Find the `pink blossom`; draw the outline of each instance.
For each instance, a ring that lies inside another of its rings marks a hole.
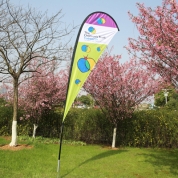
[[[164,80],[170,82],[178,88],[178,70],[177,66],[178,46],[178,4],[176,0],[163,0],[162,6],[157,7],[154,9],[147,7],[143,4],[138,3],[137,6],[139,11],[139,15],[135,16],[129,12],[129,16],[134,24],[135,24],[140,34],[137,39],[129,38],[129,44],[126,48],[130,54],[145,62],[148,68],[154,72],[157,71],[158,74],[162,76]]]
[[[161,82],[162,82],[160,78],[155,78],[155,73],[151,73],[148,69],[139,62],[134,59],[131,59],[127,62],[123,64],[120,64],[119,61],[121,57],[119,56],[109,56],[105,54],[98,62],[97,66],[92,72],[84,85],[85,90],[92,95],[101,108],[108,111],[110,118],[115,125],[119,119],[123,119],[129,116],[134,111],[134,107],[150,96],[154,93],[158,91]]]

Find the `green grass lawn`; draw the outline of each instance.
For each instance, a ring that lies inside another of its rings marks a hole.
[[[60,178],[178,178],[178,149],[170,150],[162,149],[140,148],[120,148],[116,150],[110,150],[109,148],[96,145],[89,145],[83,146],[75,145],[63,144],[61,157]],[[5,178],[57,178],[57,166],[58,152],[59,146],[56,144],[47,144],[35,142],[34,143],[30,142],[30,144],[34,147],[31,149],[25,149],[17,151],[4,150],[0,149],[0,177]],[[0,138],[0,147],[5,144],[10,142],[1,137]]]

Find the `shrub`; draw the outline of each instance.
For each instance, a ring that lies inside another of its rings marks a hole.
[[[100,110],[96,109],[72,109],[67,116],[65,122],[64,138],[66,139],[70,139],[83,141],[89,143],[108,143],[109,140],[110,142],[110,135],[112,135],[112,127],[108,120],[106,119],[104,115]]]
[[[12,126],[12,121],[13,111],[12,107],[7,105],[6,107],[6,103],[3,102],[3,104],[1,99],[0,98],[0,135],[2,135],[6,136],[10,135]]]
[[[178,148],[178,111],[172,111],[165,109],[158,110],[152,110],[136,111],[131,118],[119,121],[118,125],[116,145],[119,146],[149,147],[161,147]],[[98,109],[82,109],[72,108],[69,112],[67,116],[65,121],[64,132],[64,140],[76,141],[77,142],[81,141],[85,143],[92,143],[111,144],[112,138],[113,127],[111,123],[107,120],[105,115]],[[36,136],[44,138],[44,137],[53,138],[59,138],[60,131],[60,127],[62,119],[63,111],[60,109],[53,111],[44,114],[41,120],[39,120],[39,125]],[[11,135],[12,112],[12,108],[4,107],[6,108],[0,108],[0,135]],[[33,124],[32,120],[18,120],[18,136],[32,136],[33,128]]]
[[[121,123],[121,127],[118,130],[119,133],[122,133],[118,139],[119,144],[122,145],[132,146],[149,147],[178,147],[178,113],[174,111],[170,111],[161,109],[163,110],[150,110],[135,112],[132,118],[131,119],[127,119]]]

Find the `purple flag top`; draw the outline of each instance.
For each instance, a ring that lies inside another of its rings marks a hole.
[[[97,13],[91,14],[86,21],[86,23],[96,25],[103,26],[107,27],[118,28],[115,21],[108,15],[105,13],[99,12]]]

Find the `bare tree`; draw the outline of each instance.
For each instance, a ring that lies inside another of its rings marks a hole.
[[[54,15],[50,17],[47,16],[47,12],[43,13],[41,12],[37,12],[36,10],[29,7],[28,8],[20,7],[13,6],[8,0],[5,1],[1,0],[0,5],[0,73],[1,81],[7,80],[9,76],[11,80],[13,85],[13,111],[12,134],[12,138],[10,146],[16,146],[17,142],[17,124],[18,102],[18,87],[21,81],[28,76],[29,72],[36,72],[40,66],[44,64],[43,60],[39,60],[42,58],[47,58],[46,62],[57,60],[66,60],[68,52],[67,45],[69,41],[67,42],[64,41],[65,37],[72,33],[75,27],[66,27],[64,23],[61,21],[63,16],[61,10]],[[33,60],[38,60],[37,65],[31,69],[30,65]]]

